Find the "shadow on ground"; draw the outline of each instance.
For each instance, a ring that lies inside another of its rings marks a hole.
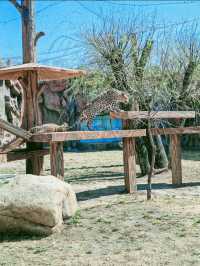
[[[48,237],[44,235],[45,236],[35,236],[25,233],[18,233],[20,234],[13,233],[15,234],[11,233],[0,233],[0,243],[3,242],[13,242],[22,241],[27,240],[25,241],[41,240],[43,238]]]
[[[85,175],[84,174],[77,176],[76,175],[68,177],[69,176],[65,176],[64,180],[67,182],[83,182],[91,180],[93,181],[102,180],[106,181],[107,180],[112,180],[123,179],[121,178],[125,175],[122,173],[115,173],[108,171],[103,171],[105,172],[93,173],[89,173]]]
[[[183,151],[182,154],[182,159],[185,160],[200,161],[200,151]]]
[[[94,166],[90,166],[86,167],[88,166],[77,167],[65,168],[65,170],[87,170],[91,169],[106,168],[119,167],[123,167],[123,165],[121,164],[117,164],[119,165],[104,165]]]
[[[107,186],[109,187],[94,189],[95,190],[90,190],[79,192],[76,194],[78,201],[84,201],[92,199],[99,198],[104,196],[108,196],[126,193],[124,186]],[[200,182],[188,182],[190,183],[185,183],[180,186],[164,183],[160,183],[152,184],[152,190],[172,189],[188,187],[200,186]],[[146,184],[138,184],[137,187],[138,191],[141,191],[146,190],[147,186]]]

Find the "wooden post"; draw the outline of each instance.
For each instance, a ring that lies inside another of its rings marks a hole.
[[[21,10],[22,24],[22,39],[23,59],[23,63],[31,63],[36,62],[36,54],[35,39],[36,35],[35,28],[34,5],[34,1],[30,0],[23,0],[21,4],[22,12]],[[24,92],[24,98],[25,96],[24,102],[25,106],[24,107],[24,113],[26,114],[25,125],[26,129],[29,129],[34,126],[38,125],[39,120],[38,119],[37,100],[38,86],[38,80],[37,73],[33,71],[29,71],[26,76],[24,82],[26,84],[26,88]],[[34,174],[39,175],[43,167],[43,156],[35,156],[30,159],[26,160],[26,174]],[[27,149],[42,149],[42,144],[27,143]]]
[[[23,63],[32,63],[36,62],[36,45],[39,38],[45,34],[43,33],[35,33],[35,21],[34,10],[35,0],[21,0],[21,3],[15,0],[9,0],[16,8],[19,13],[20,13],[22,21],[22,39],[23,59]],[[24,116],[22,122],[22,127],[28,130],[33,127],[39,124],[39,120],[38,113],[39,113],[37,101],[38,89],[38,82],[37,73],[33,71],[27,71],[27,73],[22,79],[24,85],[23,90],[23,112]],[[33,158],[26,160],[26,174],[35,174],[39,175],[43,165],[43,156],[34,156]],[[38,143],[37,145],[34,143],[27,143],[27,150],[42,149],[42,144]]]
[[[29,129],[39,124],[38,109],[37,100],[38,86],[38,82],[37,73],[33,71],[29,71],[28,70],[26,80],[25,78],[26,84],[26,90],[24,90],[24,112],[25,114],[24,125],[26,129]],[[39,175],[42,170],[43,166],[43,157],[41,156],[35,156],[31,158],[26,160],[26,173],[28,174],[32,174]],[[38,143],[37,142],[37,146],[36,143],[28,142],[27,145],[27,149],[30,150],[39,149],[37,150],[42,149],[42,144]]]
[[[33,0],[22,0],[21,6],[22,28],[22,39],[23,59],[23,63],[31,63],[36,62],[36,58],[35,39],[36,35],[35,30],[35,23],[34,10],[34,6],[35,4]]]
[[[137,191],[136,178],[136,160],[135,143],[135,139],[133,138],[123,138],[123,153],[124,171],[124,175],[125,187],[128,193],[133,193]],[[130,123],[126,120],[124,121],[123,122],[123,128],[126,129],[128,128],[129,124]]]
[[[177,135],[173,134],[175,135],[170,135],[170,146],[171,160],[172,178],[172,184],[177,185],[181,185],[182,183],[182,174],[181,157],[181,146],[180,135]]]
[[[59,178],[59,179],[64,180],[64,167],[63,150],[63,142],[51,142],[50,145],[50,159],[51,171],[51,175],[52,175]]]

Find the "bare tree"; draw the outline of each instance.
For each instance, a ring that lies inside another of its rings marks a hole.
[[[110,21],[112,22],[106,21],[101,29],[95,25],[93,27],[85,37],[89,47],[89,49],[92,53],[93,57],[93,62],[96,58],[96,63],[99,68],[107,72],[113,77],[111,85],[116,87],[121,90],[128,92],[130,96],[129,106],[125,110],[137,110],[147,108],[146,96],[146,88],[144,84],[145,75],[146,75],[145,71],[150,61],[154,43],[153,39],[154,33],[154,27],[148,27],[148,30],[144,31],[144,30],[139,31],[134,20],[128,22],[125,27],[121,20],[116,22]],[[150,168],[150,164],[148,148],[145,144],[145,139],[141,138],[136,141],[136,148],[142,174],[147,174]],[[164,157],[166,165],[166,155],[163,147],[163,152],[160,152],[160,156]],[[139,127],[138,123],[134,125],[132,124],[133,127]],[[159,143],[160,146],[158,150],[162,147],[161,139]]]

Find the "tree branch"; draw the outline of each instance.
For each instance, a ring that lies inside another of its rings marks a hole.
[[[147,192],[147,200],[150,200],[151,198],[152,192],[151,194],[152,188],[152,177],[154,173],[154,168],[156,152],[156,146],[155,146],[151,130],[151,120],[150,116],[149,116],[147,124],[147,135],[149,138],[150,143],[152,151],[152,155],[150,168],[148,173],[148,177]]]
[[[36,32],[34,43],[35,47],[36,46],[39,39],[40,38],[44,36],[46,34],[43,32],[38,32],[37,34]]]
[[[23,7],[16,1],[18,0],[9,0],[15,7],[19,12],[21,15],[22,13]]]

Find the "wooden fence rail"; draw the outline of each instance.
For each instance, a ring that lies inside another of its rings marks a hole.
[[[61,132],[45,133],[35,134],[31,137],[29,141],[34,142],[51,142],[49,141],[55,142],[59,142],[75,140],[89,140],[93,139],[114,138],[120,138],[133,137],[137,137],[146,136],[146,130],[144,129],[140,129],[136,130],[116,130],[96,131],[77,131]]]
[[[29,140],[29,138],[33,135],[27,131],[12,124],[2,119],[0,119],[0,128],[7,131],[12,134],[20,138],[27,140]]]
[[[182,119],[195,118],[195,112],[193,111],[153,111],[149,113],[150,112],[144,111],[131,111],[125,112],[127,111],[122,111],[120,112],[116,112],[118,113],[112,112],[110,114],[111,118],[116,118],[124,120],[132,120],[149,119],[147,118],[156,119]]]
[[[110,138],[123,138],[124,177],[126,190],[130,193],[134,193],[137,189],[136,180],[136,163],[135,138],[147,136],[146,129],[141,129],[131,130],[127,129],[130,119],[134,119],[135,112],[125,112],[125,116],[121,112],[119,116],[128,117],[128,119],[123,120],[123,130],[93,131],[76,131],[44,133],[40,133],[31,135],[30,133],[22,129],[12,126],[4,121],[0,120],[0,128],[3,128],[16,135],[20,141],[46,143],[50,143],[50,154],[51,174],[61,179],[64,179],[64,168],[63,145],[64,141],[97,139]],[[163,128],[152,128],[151,131],[153,135],[170,135],[171,164],[172,168],[172,184],[177,185],[182,184],[181,148],[180,134],[200,134],[200,126],[198,127]],[[0,162],[34,158],[39,156],[41,157],[49,153],[49,150],[42,149],[36,150],[24,150],[2,152],[0,158]],[[176,118],[193,118],[195,112],[179,112],[179,117],[177,116],[176,112],[171,113],[167,112],[160,112],[159,117]],[[140,117],[146,115],[145,111],[140,113],[142,113]]]

